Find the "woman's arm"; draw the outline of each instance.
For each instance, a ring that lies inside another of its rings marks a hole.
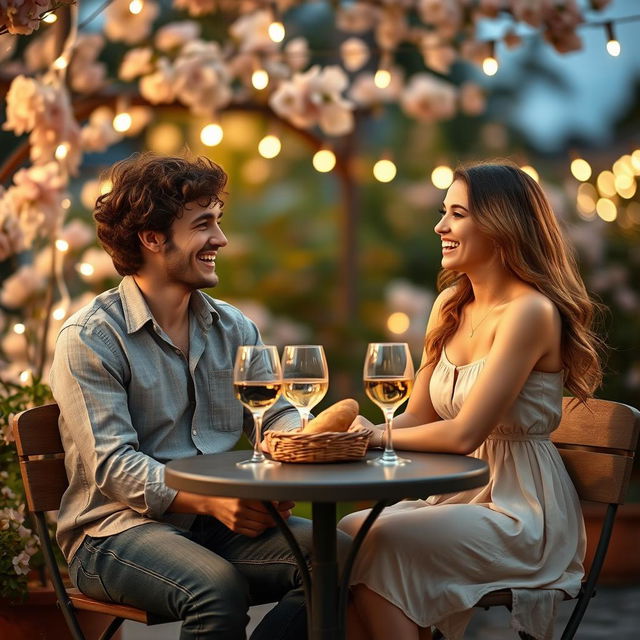
[[[454,419],[424,422],[394,431],[394,445],[399,449],[406,449],[467,454],[475,450],[487,437],[498,423],[505,411],[513,404],[536,363],[556,345],[561,326],[559,312],[549,300],[538,294],[529,294],[513,300],[506,309],[497,327],[494,341],[483,368],[459,413]],[[421,416],[433,409],[429,399],[428,409],[412,409],[417,403],[424,402],[429,390],[424,388],[422,379],[417,394],[413,394],[406,413]]]

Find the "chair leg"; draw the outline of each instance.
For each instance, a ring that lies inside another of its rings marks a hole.
[[[110,640],[120,627],[123,623],[124,619],[120,617],[115,617],[111,622],[105,630],[100,636],[99,640]]]

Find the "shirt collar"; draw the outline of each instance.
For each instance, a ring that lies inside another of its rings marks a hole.
[[[153,316],[133,276],[128,275],[123,278],[119,286],[119,291],[123,306],[124,315],[128,334],[134,333],[150,321],[154,322]],[[218,313],[205,294],[198,290],[193,292],[190,302],[190,308],[204,330],[210,327],[213,321],[219,319]]]

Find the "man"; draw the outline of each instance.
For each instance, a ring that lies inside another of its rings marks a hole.
[[[248,605],[279,600],[278,605],[265,617],[252,636],[253,640],[307,637],[302,585],[292,553],[260,501],[203,496],[170,489],[164,483],[164,464],[171,459],[232,449],[244,430],[252,437],[252,419],[232,394],[232,363],[238,345],[261,343],[258,329],[239,310],[198,290],[217,285],[216,258],[228,241],[221,228],[223,190],[228,177],[220,167],[203,157],[193,161],[142,154],[116,164],[111,172],[112,190],[98,198],[94,215],[100,240],[123,279],[118,288],[106,292],[68,319],[58,336],[50,382],[61,412],[60,424],[69,484],[59,511],[58,541],[70,565],[71,580],[89,596],[128,604],[183,621],[181,639],[237,640],[245,637]],[[281,399],[265,416],[265,428],[288,429],[298,426],[297,412]],[[307,520],[290,517],[291,502],[276,505],[306,552],[311,546],[310,526]]]

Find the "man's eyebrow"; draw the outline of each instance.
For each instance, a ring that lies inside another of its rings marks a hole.
[[[210,211],[207,211],[198,216],[197,218],[192,221],[192,226],[196,226],[201,223],[205,221],[209,221],[215,217],[214,213]],[[219,213],[218,218],[222,217]]]

